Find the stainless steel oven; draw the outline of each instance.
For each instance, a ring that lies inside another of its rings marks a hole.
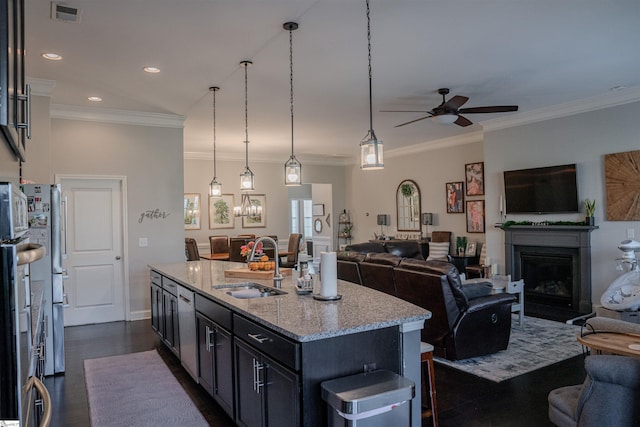
[[[19,420],[21,426],[35,425],[36,413],[32,404],[34,388],[40,393],[45,401],[49,401],[46,390],[35,377],[34,336],[32,329],[32,318],[31,293],[29,277],[29,267],[30,263],[44,256],[44,247],[27,242],[26,233],[28,229],[27,216],[27,200],[25,195],[11,183],[0,183],[0,379],[0,421],[8,421]]]

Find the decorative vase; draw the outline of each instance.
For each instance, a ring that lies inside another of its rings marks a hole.
[[[595,218],[593,216],[589,216],[585,218],[585,225],[590,226],[594,226],[595,224]]]

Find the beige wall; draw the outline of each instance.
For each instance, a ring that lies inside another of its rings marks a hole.
[[[128,232],[127,248],[128,256],[131,317],[134,319],[148,317],[150,309],[148,263],[184,261],[184,232],[182,222],[182,204],[183,198],[182,129],[112,124],[73,120],[51,119],[51,139],[49,147],[41,147],[42,156],[48,156],[50,164],[50,182],[58,174],[127,176],[127,209],[125,221]],[[163,219],[145,219],[139,223],[140,216],[144,211],[157,209],[170,215]],[[148,238],[149,246],[145,248],[137,247],[140,236]],[[45,159],[38,159],[33,163],[45,163]]]
[[[186,193],[200,193],[203,201],[200,230],[186,230],[185,235],[196,239],[200,247],[207,251],[209,235],[224,234],[231,236],[244,233],[253,233],[257,235],[276,235],[285,247],[289,232],[289,189],[284,184],[284,160],[279,163],[273,163],[250,161],[250,168],[254,172],[256,181],[254,194],[265,194],[267,207],[266,228],[242,228],[242,220],[235,217],[235,227],[231,229],[209,229],[208,217],[208,186],[213,176],[213,160],[185,159],[184,164],[184,187]],[[330,215],[335,219],[345,205],[344,176],[344,166],[323,166],[308,164],[303,162],[303,183],[308,184],[315,183],[332,184],[334,214]],[[218,179],[223,185],[223,194],[234,194],[236,206],[240,204],[239,176],[244,168],[244,161],[217,160],[217,171]],[[338,237],[336,232],[333,237]]]

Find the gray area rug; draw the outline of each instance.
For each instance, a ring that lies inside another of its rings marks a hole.
[[[88,360],[84,360],[85,376],[92,427],[147,426],[176,426],[205,427],[209,425],[190,399],[157,352],[157,350]]]
[[[559,322],[525,316],[523,328],[517,325],[517,317],[513,316],[512,321],[512,329],[508,349],[492,355],[456,361],[451,361],[434,356],[434,361],[495,382],[500,382],[573,357],[582,354],[582,348],[576,338],[580,331],[580,327]]]

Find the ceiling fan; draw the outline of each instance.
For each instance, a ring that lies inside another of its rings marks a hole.
[[[445,96],[451,91],[447,88],[441,88],[437,90],[442,97],[442,103],[438,106],[429,111],[395,110],[381,110],[384,112],[417,112],[426,113],[429,115],[394,126],[399,127],[429,118],[431,118],[440,123],[447,124],[454,123],[459,126],[466,127],[473,123],[461,114],[490,113],[511,112],[519,110],[517,105],[495,106],[474,107],[468,108],[459,108],[470,99],[467,97],[457,95],[446,101]]]

